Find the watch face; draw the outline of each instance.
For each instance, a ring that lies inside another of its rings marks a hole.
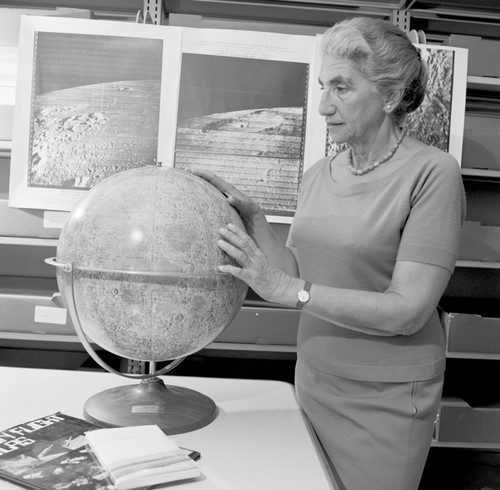
[[[307,302],[308,301],[310,296],[308,291],[302,290],[300,292],[299,290],[298,297],[299,301],[303,302]]]

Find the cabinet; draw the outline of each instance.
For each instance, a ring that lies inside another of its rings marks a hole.
[[[449,348],[447,355],[447,367],[437,440],[434,445],[438,447],[492,450],[500,450],[500,435],[494,430],[500,423],[500,392],[496,389],[500,375],[500,349],[468,349],[463,346],[460,350]],[[489,334],[500,337],[500,260],[482,260],[478,260],[460,259],[441,303],[446,311],[480,316],[493,321]],[[489,168],[481,162],[462,161],[462,173],[468,202],[467,221],[478,222],[495,231],[500,231],[500,169]],[[484,116],[493,129],[500,126],[500,78],[468,76],[468,97],[466,117]],[[471,328],[469,334],[478,336],[486,334],[479,329]],[[492,244],[500,253],[500,241]],[[474,157],[472,152],[468,158]]]

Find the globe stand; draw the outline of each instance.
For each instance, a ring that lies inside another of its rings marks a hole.
[[[192,431],[203,427],[211,423],[217,416],[218,412],[217,405],[208,397],[191,389],[175,386],[166,386],[160,378],[155,377],[142,380],[139,385],[122,386],[106,390],[93,396],[86,401],[84,408],[84,415],[87,420],[102,426],[122,426],[156,424],[167,434],[176,434]]]
[[[75,302],[73,274],[75,267],[70,263],[62,263],[53,257],[44,260],[48,264],[56,267],[65,273],[62,276],[69,295],[68,310],[79,339],[89,355],[102,367],[109,372],[128,378],[141,379],[139,384],[122,386],[106,390],[90,397],[84,405],[84,415],[86,419],[100,426],[106,427],[156,424],[168,435],[193,431],[209,424],[218,416],[218,409],[215,403],[207,396],[189,388],[167,385],[158,376],[165,374],[183,361],[185,357],[174,360],[157,372],[155,361],[150,361],[150,373],[135,375],[118,371],[107,364],[97,353],[92,346],[82,328]],[[88,267],[79,269],[89,271]]]

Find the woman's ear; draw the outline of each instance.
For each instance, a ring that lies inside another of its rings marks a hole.
[[[386,99],[384,106],[384,111],[387,115],[393,112],[399,104],[402,98],[402,92],[398,92],[391,95],[391,96]]]

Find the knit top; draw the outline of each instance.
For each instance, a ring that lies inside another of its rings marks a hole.
[[[452,156],[433,147],[425,147],[392,172],[370,181],[361,181],[346,185],[335,182],[330,173],[331,156],[321,159],[305,173],[300,189],[297,210],[291,227],[287,245],[295,256],[301,278],[321,285],[366,291],[383,292],[389,287],[395,265],[398,260],[419,262],[445,268],[452,273],[457,258],[462,224],[465,216],[465,198],[459,165]],[[298,336],[298,356],[321,371],[348,378],[370,381],[412,381],[432,378],[443,372],[445,365],[445,334],[436,311],[417,332],[407,335],[382,336],[364,333],[348,326],[341,326],[315,317],[304,311],[301,315]]]

